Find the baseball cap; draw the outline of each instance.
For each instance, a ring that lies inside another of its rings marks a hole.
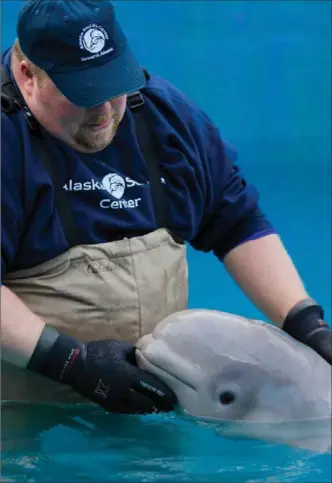
[[[28,59],[47,73],[56,86],[69,101],[81,107],[92,107],[103,103],[110,99],[132,92],[144,87],[145,81],[144,71],[130,49],[126,38],[116,18],[114,4],[108,0],[29,0],[25,7],[20,12],[17,25],[17,36],[22,50]]]

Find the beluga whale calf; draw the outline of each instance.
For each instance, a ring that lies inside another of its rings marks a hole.
[[[265,322],[215,310],[198,310],[190,309],[172,314],[159,323],[151,334],[143,336],[136,345],[136,358],[140,367],[158,377],[167,384],[177,396],[179,413],[202,424],[215,426],[223,436],[247,437],[278,442],[319,452],[331,451],[331,401],[332,367],[312,349],[297,341],[280,329]]]

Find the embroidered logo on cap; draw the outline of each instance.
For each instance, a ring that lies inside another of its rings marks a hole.
[[[81,57],[81,61],[85,61],[94,59],[101,56],[113,51],[113,47],[106,50],[103,50],[109,37],[106,31],[102,26],[95,24],[90,24],[83,29],[80,35],[79,40],[80,49],[87,51],[93,55],[86,57]]]

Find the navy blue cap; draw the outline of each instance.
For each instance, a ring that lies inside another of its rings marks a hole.
[[[114,6],[110,0],[30,0],[20,13],[17,26],[17,34],[21,49],[28,59],[46,72],[57,87],[69,101],[79,106],[86,107],[96,106],[108,100],[144,87],[145,83],[145,78],[143,70],[128,46],[127,40],[116,18]]]

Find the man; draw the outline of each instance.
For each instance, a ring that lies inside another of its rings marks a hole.
[[[331,364],[331,331],[323,320],[323,309],[309,297],[292,262],[275,231],[259,208],[257,191],[246,183],[210,118],[167,81],[144,72],[131,52],[109,1],[85,0],[54,2],[43,0],[31,0],[19,15],[16,42],[3,56],[3,62],[18,93],[14,108],[2,114],[2,354],[4,361],[2,373],[2,398],[11,400],[68,401],[81,396],[100,405],[108,411],[135,413],[172,410],[176,401],[171,391],[160,382],[136,366],[134,344],[140,336],[152,330],[167,314],[187,308],[187,273],[185,242],[204,252],[213,251],[242,289],[269,319],[294,337],[309,345]],[[8,96],[2,100],[11,104]]]

